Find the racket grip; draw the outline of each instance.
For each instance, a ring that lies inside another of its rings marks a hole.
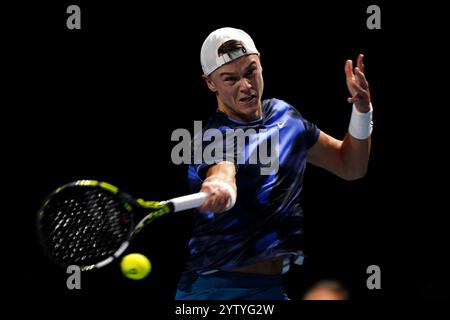
[[[173,204],[174,208],[174,212],[175,212],[192,209],[201,206],[204,201],[207,197],[208,193],[204,192],[201,192],[197,193],[185,196],[174,198],[168,201]]]

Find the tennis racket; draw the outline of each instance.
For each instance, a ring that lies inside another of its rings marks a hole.
[[[38,228],[38,235],[42,246],[47,255],[57,264],[65,268],[70,265],[78,265],[82,271],[98,269],[107,265],[120,256],[127,248],[131,240],[142,228],[155,219],[169,213],[181,211],[199,207],[207,197],[207,193],[201,192],[161,202],[149,201],[134,198],[111,184],[94,180],[79,180],[60,187],[51,193],[44,202],[38,212],[37,220]],[[137,212],[136,208],[145,209],[145,216],[136,224],[135,216]]]

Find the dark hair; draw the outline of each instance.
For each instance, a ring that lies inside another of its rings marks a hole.
[[[233,52],[242,48],[243,48],[241,41],[235,40],[229,40],[224,43],[218,48],[218,56],[221,56],[228,53]]]

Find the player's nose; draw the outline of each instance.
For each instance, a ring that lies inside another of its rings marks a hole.
[[[250,80],[246,78],[242,78],[241,81],[240,86],[241,92],[248,92],[249,89],[253,88],[253,87]]]

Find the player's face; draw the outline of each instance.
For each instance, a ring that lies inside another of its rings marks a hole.
[[[258,55],[248,55],[237,59],[236,60],[221,67],[213,72],[210,77],[205,79],[211,91],[215,92],[217,96],[219,106],[219,110],[236,119],[242,121],[252,121],[261,117],[261,101],[264,85],[262,74],[262,68],[260,63],[260,59]]]

